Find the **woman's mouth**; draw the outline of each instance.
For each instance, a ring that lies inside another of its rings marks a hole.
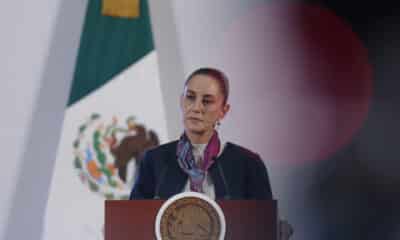
[[[197,122],[202,122],[202,120],[198,118],[192,117],[188,117],[187,120]]]

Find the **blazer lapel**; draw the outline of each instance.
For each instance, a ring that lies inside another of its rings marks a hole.
[[[168,154],[168,156],[166,156],[166,163],[168,168],[166,172],[165,176],[163,180],[162,186],[160,190],[160,195],[164,198],[168,198],[172,196],[181,192],[185,185],[188,179],[188,177],[181,169],[177,161],[176,156],[176,150],[177,144],[174,144],[171,148]]]
[[[222,164],[221,163],[219,158],[217,158],[213,165],[209,168],[209,173],[212,179],[214,185],[215,191],[215,195],[216,199],[223,199],[226,193],[222,177],[220,171],[218,167],[218,164]]]

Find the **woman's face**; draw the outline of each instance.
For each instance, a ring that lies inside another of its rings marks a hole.
[[[212,132],[217,121],[222,120],[229,109],[229,105],[224,103],[224,97],[217,80],[207,75],[203,75],[199,74],[192,77],[185,87],[181,100],[181,107],[183,115],[183,119],[185,130],[192,133],[201,135],[208,132]]]

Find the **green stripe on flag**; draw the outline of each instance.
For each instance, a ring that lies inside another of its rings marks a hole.
[[[140,59],[154,49],[147,0],[141,0],[140,5],[140,17],[135,19],[127,19],[105,16],[101,14],[101,6],[102,2],[99,0],[90,0],[89,3],[80,45],[74,77],[68,103],[70,106],[107,82],[130,65]]]

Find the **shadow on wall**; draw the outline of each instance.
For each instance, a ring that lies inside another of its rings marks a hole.
[[[60,137],[63,118],[73,73],[73,69],[78,48],[79,39],[87,1],[76,1],[60,0],[56,20],[49,50],[49,55],[44,69],[37,101],[34,106],[33,117],[31,122],[30,131],[27,135],[25,150],[16,185],[16,191],[12,200],[13,205],[10,214],[4,239],[41,239],[43,223],[52,173],[58,144]]]

